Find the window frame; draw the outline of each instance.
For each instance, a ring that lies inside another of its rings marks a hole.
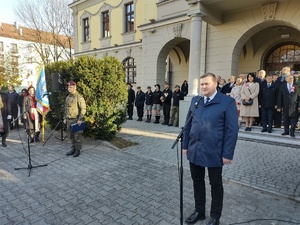
[[[109,10],[108,10],[101,12],[101,22],[102,20],[101,37],[104,38],[109,38],[110,36],[110,14]]]
[[[125,82],[134,83],[136,83],[136,68],[135,59],[132,57],[128,57],[124,59],[122,63],[123,63],[123,66],[125,74]]]
[[[125,15],[124,13],[125,21],[125,33],[134,32],[135,30],[135,6],[134,2],[129,2],[125,4]],[[133,22],[130,21],[134,20],[133,21]],[[129,12],[128,10],[129,8]]]
[[[11,53],[18,53],[18,45],[15,43],[11,43]]]
[[[90,21],[89,17],[86,17],[82,19],[83,29],[83,42],[89,42],[90,40],[90,24],[89,19]],[[87,25],[86,23],[87,21]]]

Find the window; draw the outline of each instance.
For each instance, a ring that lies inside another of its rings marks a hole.
[[[18,53],[18,49],[17,44],[12,43],[11,46],[11,52],[14,53]]]
[[[136,66],[134,60],[134,58],[130,57],[126,58],[123,62],[124,69],[125,73],[125,76],[126,82],[135,83],[136,81]]]
[[[0,51],[4,51],[4,46],[3,42],[0,42]]]
[[[86,42],[90,41],[89,32],[89,18],[84,18],[83,21],[83,41]]]
[[[134,5],[131,1],[131,3],[125,5],[125,32],[130,32],[134,31]]]
[[[4,55],[2,54],[0,54],[0,65],[3,66],[4,64]]]
[[[19,66],[18,65],[18,56],[11,56],[11,65],[15,67]]]
[[[110,12],[106,11],[102,13],[102,35],[103,39],[104,37],[108,37],[110,36],[109,23],[109,13]]]

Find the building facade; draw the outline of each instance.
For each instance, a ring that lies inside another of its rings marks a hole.
[[[31,85],[36,86],[37,80],[37,76],[42,65],[56,61],[53,53],[55,46],[48,43],[36,43],[35,41],[34,30],[24,27],[20,27],[17,22],[14,24],[1,23],[0,28],[0,67],[2,72],[5,72],[0,75],[9,73],[18,76],[22,83],[19,87],[18,91],[23,87],[27,87]],[[68,59],[69,55],[65,55],[62,51],[59,52],[60,58],[59,60],[64,60]],[[67,50],[73,52],[75,51],[72,49]],[[42,32],[43,36],[47,32]],[[40,56],[43,55],[44,59]]]
[[[279,72],[283,66],[289,66],[296,71],[300,71],[300,4],[298,0],[253,0],[249,1],[235,0],[85,0],[75,0],[69,6],[73,10],[75,33],[75,56],[88,55],[100,58],[104,56],[114,56],[124,63],[126,75],[126,80],[140,86],[145,89],[148,84],[152,86],[156,83],[163,85],[166,80],[173,86],[187,80],[189,84],[189,96],[197,95],[199,91],[199,75],[207,72],[211,72],[224,78],[242,73],[256,72],[260,69],[264,69],[269,73]]]

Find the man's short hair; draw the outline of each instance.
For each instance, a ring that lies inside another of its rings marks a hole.
[[[202,79],[207,77],[211,77],[213,81],[213,82],[217,82],[217,79],[215,74],[211,73],[206,73],[202,75],[201,74],[200,79]]]

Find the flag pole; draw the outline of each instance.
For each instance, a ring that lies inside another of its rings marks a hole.
[[[45,116],[43,114],[42,119],[42,142],[44,143],[45,134],[44,129],[44,123],[45,119],[44,121]]]

